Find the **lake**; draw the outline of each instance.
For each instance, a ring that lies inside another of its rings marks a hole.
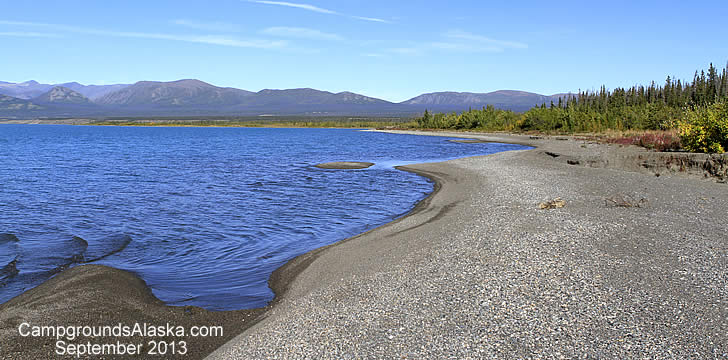
[[[106,265],[134,272],[146,281],[156,296],[170,305],[193,305],[212,310],[229,310],[262,307],[274,298],[266,283],[272,272],[293,257],[385,224],[407,213],[434,189],[432,183],[423,177],[394,169],[397,165],[437,161],[525,148],[518,145],[487,143],[468,144],[452,142],[450,138],[379,133],[345,129],[310,129],[70,126],[54,125],[0,125],[0,304],[69,267],[87,263]],[[364,170],[329,170],[314,168],[317,163],[348,160],[373,162],[377,165]]]

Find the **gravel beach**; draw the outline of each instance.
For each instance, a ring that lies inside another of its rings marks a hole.
[[[438,181],[439,190],[410,216],[348,240],[294,260],[278,272],[294,279],[276,290],[285,290],[263,320],[212,354],[209,359],[356,358],[624,358],[728,359],[728,186],[710,180],[637,171],[570,165],[594,157],[611,159],[611,166],[619,168],[619,159],[626,152],[642,151],[581,142],[522,137],[467,135],[486,141],[518,142],[539,147],[532,151],[519,151],[406,167]],[[538,204],[559,197],[567,203],[564,208],[540,210]]]

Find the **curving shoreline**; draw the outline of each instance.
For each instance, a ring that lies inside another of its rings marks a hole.
[[[0,359],[22,351],[25,358],[46,358],[53,345],[11,336],[15,328],[7,325],[31,314],[35,321],[48,323],[72,320],[93,325],[100,319],[113,322],[167,321],[193,325],[226,323],[226,339],[204,339],[189,347],[198,351],[179,358],[200,358],[231,339],[210,358],[300,357],[305,355],[324,358],[402,356],[408,357],[531,356],[560,354],[659,355],[662,347],[680,355],[692,347],[701,353],[726,348],[726,324],[707,323],[708,318],[726,318],[726,312],[710,306],[727,300],[723,279],[727,244],[719,237],[725,225],[700,222],[685,199],[697,194],[708,195],[701,208],[708,214],[727,210],[725,184],[568,165],[567,160],[599,155],[618,157],[622,151],[595,145],[582,148],[580,143],[489,134],[479,139],[536,146],[535,150],[510,152],[399,168],[429,177],[436,183],[433,192],[404,217],[370,231],[299,256],[274,272],[269,282],[277,297],[270,306],[252,311],[215,313],[196,308],[175,308],[162,305],[133,274],[99,266],[81,266],[67,271],[0,307]],[[640,192],[652,200],[646,209],[605,209],[602,201],[609,191]],[[560,195],[568,201],[566,209],[543,212],[535,209],[536,202]],[[682,284],[673,271],[684,266],[705,278],[698,284]],[[670,302],[658,311],[641,309],[657,294]],[[679,237],[679,230],[692,225],[699,239],[690,244]],[[655,231],[665,233],[675,249],[665,249],[666,242],[654,238]],[[649,326],[650,322],[681,326],[679,332]],[[660,282],[641,273],[646,271],[670,280]],[[676,309],[687,315],[682,320],[669,318]],[[118,288],[132,294],[124,298],[113,294]],[[637,226],[655,217],[644,232]],[[623,225],[625,213],[636,218]],[[676,189],[683,191],[676,197],[666,196]],[[520,334],[516,342],[508,342],[512,334]],[[714,255],[701,261],[697,256]],[[638,264],[649,262],[647,270]],[[640,300],[634,306],[627,299]],[[694,265],[680,263],[691,259]],[[457,137],[476,137],[467,133]]]
[[[193,326],[223,326],[226,336],[218,338],[202,338],[165,336],[158,339],[169,342],[185,341],[190,352],[178,358],[201,359],[260,321],[277,306],[299,274],[328,249],[338,244],[356,239],[378,229],[376,228],[359,235],[301,254],[274,271],[268,282],[276,297],[268,306],[257,309],[215,312],[192,306],[177,307],[167,305],[153,295],[146,283],[134,273],[101,265],[82,265],[67,270],[38,286],[0,305],[0,359],[21,357],[25,359],[46,359],[55,352],[57,338],[18,337],[18,327],[23,323],[44,326],[89,326],[149,324],[155,326],[169,324],[183,327],[188,330]],[[430,199],[439,191],[442,178],[438,175],[398,166],[400,170],[413,172],[432,180],[434,184],[430,195],[416,204],[408,214],[382,226],[398,222],[427,208]],[[122,343],[141,344],[149,341],[149,337],[135,336],[122,339]],[[114,343],[119,339],[115,337],[103,337],[89,340],[93,343]]]
[[[630,156],[645,150],[552,139],[532,139],[522,136],[458,134],[486,141],[515,142],[538,147],[528,151],[514,151],[437,163],[412,165],[408,169],[436,175],[441,187],[417,213],[318,252],[312,260],[302,259],[295,277],[263,320],[212,354],[209,359],[246,358],[485,358],[562,357],[651,358],[728,356],[728,309],[721,305],[728,301],[728,253],[727,226],[715,216],[728,212],[728,189],[724,184],[694,179],[699,176],[667,173],[662,176],[627,163]],[[604,199],[622,194],[648,199],[648,205],[630,208],[610,206]],[[539,210],[538,202],[560,197],[567,202],[563,209]],[[588,159],[603,158],[605,163],[589,164]]]
[[[270,304],[263,308],[229,311],[211,311],[191,306],[169,306],[154,296],[145,282],[134,273],[102,265],[80,265],[64,271],[36,287],[0,305],[0,358],[45,359],[54,354],[57,338],[22,337],[18,335],[18,327],[25,322],[31,325],[50,326],[91,326],[148,324],[153,326],[169,324],[183,327],[188,330],[193,326],[224,326],[225,335],[218,338],[204,338],[165,336],[159,340],[170,342],[185,341],[189,351],[178,358],[193,359],[203,358],[264,318],[280,301],[297,275],[326,250],[340,243],[355,239],[377,229],[310,251],[298,256],[274,271],[268,282],[276,296]],[[429,200],[441,187],[437,175],[397,166],[400,170],[413,172],[433,180],[433,191],[424,199],[418,202],[410,212],[390,223],[395,223],[424,209]],[[121,339],[122,343],[141,344],[149,341],[149,337],[133,336]],[[353,167],[349,164],[333,163],[323,168],[340,168],[344,169],[367,167],[374,164],[366,163]],[[117,337],[101,337],[87,340],[98,344],[117,343]]]
[[[270,287],[276,295],[274,299],[267,308],[272,308],[281,302],[287,296],[298,276],[323,254],[342,244],[362,238],[404,221],[413,216],[426,211],[431,211],[430,206],[432,200],[441,189],[446,177],[445,174],[416,169],[406,166],[397,166],[396,169],[414,173],[427,178],[433,182],[433,190],[428,196],[417,203],[412,210],[405,215],[378,227],[357,235],[320,248],[315,249],[306,253],[300,255],[290,260],[272,273],[268,282]]]

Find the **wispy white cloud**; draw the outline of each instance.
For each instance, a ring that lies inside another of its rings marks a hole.
[[[7,25],[28,26],[49,26],[50,24],[39,23],[31,22],[10,21],[8,20],[0,20],[0,25]]]
[[[284,40],[239,39],[233,37],[213,35],[183,35],[156,33],[136,32],[114,31],[103,30],[58,24],[23,22],[0,20],[0,25],[12,25],[28,27],[38,27],[52,29],[64,32],[68,32],[92,35],[113,37],[151,39],[197,43],[225,46],[233,47],[271,49],[287,47],[288,42]]]
[[[357,16],[352,16],[352,18],[353,18],[366,21],[384,23],[393,23],[390,21],[378,18],[367,17]]]
[[[62,36],[58,34],[49,33],[29,32],[0,32],[0,36],[13,37],[25,37],[48,38],[61,38]]]
[[[382,58],[386,57],[386,55],[378,53],[367,53],[365,54],[361,54],[366,57],[378,58]]]
[[[221,22],[204,22],[192,20],[184,19],[177,19],[170,22],[173,24],[193,29],[210,31],[223,32],[237,32],[241,30],[240,26],[233,24]]]
[[[73,32],[80,33],[89,30],[80,27],[67,25],[32,22],[13,21],[5,20],[0,20],[0,25],[5,25],[23,27],[28,27],[43,28],[66,32]]]
[[[343,37],[337,34],[323,32],[318,30],[298,27],[270,27],[261,31],[261,33],[266,35],[280,37],[297,38],[317,40],[324,40],[339,41],[344,39]]]
[[[244,40],[231,37],[214,35],[180,35],[156,33],[130,32],[122,32],[87,29],[82,33],[95,35],[117,37],[165,40],[216,45],[234,47],[269,49],[285,47],[288,43],[283,40],[274,41],[254,39],[252,40]]]
[[[103,35],[132,38],[138,38],[176,41],[216,45],[234,47],[267,49],[280,48],[285,47],[288,43],[282,40],[278,41],[260,40],[243,40],[229,37],[213,35],[172,35],[166,34],[144,33],[118,32],[97,32],[98,35]]]
[[[528,49],[528,44],[512,41],[498,40],[479,35],[474,34],[459,30],[453,30],[441,34],[440,38],[434,41],[415,43],[411,43],[405,46],[390,48],[386,50],[389,53],[401,55],[408,55],[412,56],[423,55],[430,52],[437,51],[442,51],[462,53],[502,53],[508,50],[521,49]]]
[[[424,47],[418,47],[414,46],[412,47],[400,47],[387,49],[388,52],[401,55],[422,55],[425,51]]]
[[[460,30],[452,30],[443,34],[446,38],[469,41],[469,42],[481,44],[486,44],[490,45],[494,47],[503,48],[507,48],[524,49],[529,48],[527,44],[519,42],[511,41],[498,40],[464,31]]]
[[[297,8],[320,13],[336,15],[343,16],[355,19],[366,21],[382,23],[391,23],[391,21],[379,18],[369,17],[350,15],[343,14],[333,10],[323,8],[309,4],[288,2],[280,1],[258,0],[244,0],[248,2],[269,5],[274,5],[290,7]]]
[[[289,7],[298,8],[311,11],[316,12],[328,14],[339,14],[332,10],[321,8],[313,5],[307,4],[286,2],[280,1],[255,0],[247,0],[250,2],[262,4],[284,6]]]
[[[504,49],[500,47],[492,46],[484,46],[479,44],[475,44],[456,42],[433,42],[429,44],[429,46],[436,49],[455,51],[464,52],[486,52],[499,53],[504,51]]]

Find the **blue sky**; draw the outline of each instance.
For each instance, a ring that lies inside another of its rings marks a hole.
[[[76,81],[86,84],[132,83],[141,80],[168,81],[192,77],[217,85],[252,90],[309,87],[335,92],[350,91],[398,102],[426,92],[441,91],[489,92],[505,88],[546,94],[598,88],[603,84],[610,88],[661,81],[668,75],[691,80],[694,70],[706,68],[712,62],[721,68],[728,60],[728,3],[724,1],[614,1],[604,2],[574,1],[340,1],[318,0],[260,1],[227,0],[211,1],[79,1],[0,1],[0,80],[17,82],[32,79],[47,83]]]

